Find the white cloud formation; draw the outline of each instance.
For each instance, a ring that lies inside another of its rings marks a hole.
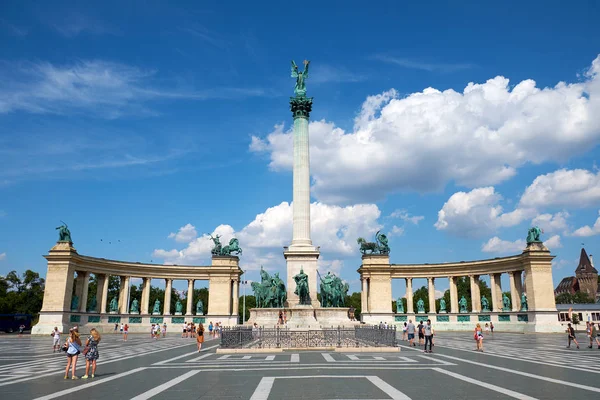
[[[0,62],[0,78],[3,82],[0,92],[0,114],[18,111],[37,113],[64,114],[77,112],[94,113],[100,116],[113,119],[128,114],[152,115],[156,113],[146,107],[145,103],[152,100],[165,99],[190,99],[203,100],[213,98],[235,98],[265,95],[263,89],[243,88],[219,88],[196,91],[187,89],[158,87],[155,79],[156,71],[143,69],[129,65],[99,60],[83,60],[69,65],[56,65],[46,62],[21,64],[4,62]]]
[[[484,252],[493,253],[518,253],[523,251],[526,247],[526,243],[524,239],[519,239],[513,242],[500,239],[499,237],[495,236],[484,243],[481,250]]]
[[[469,83],[462,92],[429,88],[402,98],[393,90],[367,98],[355,122],[352,132],[347,132],[328,121],[315,121],[310,124],[311,138],[310,154],[313,177],[313,196],[327,203],[353,203],[371,201],[383,198],[385,194],[401,190],[412,190],[420,192],[439,190],[450,180],[467,187],[490,186],[514,177],[518,168],[528,163],[559,162],[588,151],[600,142],[600,55],[593,62],[581,81],[570,84],[562,82],[553,87],[538,88],[533,80],[525,80],[512,86],[506,78],[499,76],[480,84]],[[292,132],[281,125],[264,138],[253,137],[249,150],[269,154],[271,170],[288,170],[292,168]],[[545,150],[540,152],[540,142]]]
[[[550,249],[551,250],[562,247],[561,238],[559,235],[554,235],[544,241],[544,245]]]
[[[4,253],[0,253],[0,261],[4,260],[6,257],[6,252],[2,252]]]
[[[418,225],[420,221],[424,219],[426,217],[422,216],[419,216],[411,215],[406,211],[408,210],[398,209],[400,210],[396,210],[390,214],[390,217],[394,218],[398,218],[402,220],[402,221],[409,222],[415,225]]]
[[[283,246],[289,245],[292,237],[292,204],[285,202],[269,208],[265,212],[257,215],[254,220],[237,232],[230,225],[219,225],[211,235],[222,234],[221,243],[226,243],[233,237],[237,237],[244,252],[244,256],[241,261],[248,268],[258,269],[261,264],[272,267],[285,264],[282,256]],[[321,246],[321,251],[332,256],[347,256],[359,253],[355,238],[365,235],[372,235],[382,227],[378,222],[381,212],[375,204],[363,204],[343,207],[326,205],[321,203],[312,203],[311,208],[311,228],[313,241]],[[208,260],[213,245],[208,235],[203,235],[191,241],[186,248],[179,250],[174,249],[170,250],[158,249],[154,250],[153,257],[164,259],[165,263],[174,264],[191,264],[203,260]]]
[[[564,231],[568,229],[567,219],[569,218],[569,213],[565,211],[562,211],[554,214],[550,214],[546,213],[537,215],[536,217],[532,219],[531,224],[534,226],[538,226],[548,233],[555,232]]]
[[[600,209],[599,212],[599,216],[595,222],[593,226],[586,225],[577,229],[571,234],[572,236],[583,237],[587,237],[596,235],[600,234]]]
[[[536,177],[530,186],[527,187],[519,202],[520,206],[525,207],[562,206],[580,207],[597,206],[600,202],[600,172],[594,173],[590,171],[581,169],[568,170],[566,169],[561,169],[550,173]],[[600,109],[595,111],[600,112]]]
[[[404,228],[393,225],[393,226],[388,235],[391,237],[392,236],[402,236],[404,233]]]
[[[189,223],[179,229],[177,233],[170,233],[168,237],[173,238],[178,242],[183,243],[188,243],[197,238],[197,232],[194,226]]]
[[[438,220],[434,225],[437,230],[445,230],[459,236],[475,237],[495,231],[499,228],[514,226],[535,214],[535,210],[529,209],[516,209],[510,212],[503,212],[503,207],[499,204],[503,197],[495,192],[494,187],[485,187],[471,190],[470,192],[456,192],[445,202],[442,208],[438,213]]]

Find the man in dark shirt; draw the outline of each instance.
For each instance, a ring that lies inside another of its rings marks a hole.
[[[568,344],[567,348],[570,348],[571,342],[572,341],[576,344],[577,348],[578,349],[579,349],[579,345],[576,339],[575,334],[575,330],[572,328],[571,323],[568,323],[568,327],[567,331],[568,335]]]
[[[424,338],[424,326],[423,321],[420,321],[418,326],[417,327],[418,337],[420,347],[422,344],[423,346]]]

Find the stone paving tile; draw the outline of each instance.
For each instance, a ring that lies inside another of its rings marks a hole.
[[[26,337],[20,339],[0,337],[0,389],[3,398],[40,399],[150,399],[305,399],[473,399],[579,399],[600,398],[600,349],[566,349],[564,335],[521,335],[497,333],[493,338],[485,337],[485,353],[473,352],[474,342],[468,333],[444,333],[436,335],[433,354],[424,354],[420,348],[409,348],[400,340],[401,353],[383,353],[287,352],[272,354],[233,354],[226,357],[214,351],[218,341],[206,341],[203,352],[197,353],[193,339],[182,339],[175,335],[156,341],[145,335],[131,335],[127,342],[122,341],[120,335],[104,335],[101,344],[97,377],[93,380],[62,380],[66,358],[63,353],[51,354],[52,338]],[[78,364],[78,376],[84,373],[84,362],[81,357]]]

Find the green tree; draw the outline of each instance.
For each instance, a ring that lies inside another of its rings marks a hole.
[[[254,295],[246,295],[245,298],[246,311],[245,312],[245,319],[243,322],[247,321],[250,317],[250,312],[249,310],[256,307],[256,299]],[[244,297],[240,295],[239,302],[239,306],[238,310],[240,318],[240,319],[243,318],[244,314]]]
[[[573,304],[574,302],[574,296],[570,293],[562,293],[555,297],[555,303],[558,304]]]
[[[359,292],[354,292],[350,295],[347,295],[345,299],[345,303],[344,303],[346,307],[354,307],[355,309],[355,318],[360,321],[361,305],[361,293]]]
[[[19,313],[32,314],[35,320],[42,306],[43,300],[45,280],[39,277],[39,273],[30,270],[26,270],[21,277],[14,271],[10,271],[5,278],[0,278],[0,313],[9,313],[7,314]]]
[[[595,303],[595,299],[591,297],[585,292],[583,292],[579,291],[578,293],[577,291],[573,297],[573,302],[576,304]]]

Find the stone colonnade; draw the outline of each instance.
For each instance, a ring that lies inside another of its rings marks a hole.
[[[58,242],[45,257],[48,261],[48,267],[44,297],[39,323],[34,327],[32,333],[47,334],[56,326],[65,331],[69,326],[78,325],[85,328],[87,324],[105,331],[111,330],[115,323],[128,323],[132,332],[139,330],[147,332],[149,323],[165,323],[169,325],[185,322],[176,315],[169,319],[163,318],[171,315],[171,296],[174,280],[186,280],[188,285],[188,293],[193,293],[195,280],[209,280],[209,292],[208,311],[205,316],[195,315],[195,307],[192,296],[188,295],[185,311],[182,317],[192,317],[199,322],[209,318],[215,322],[219,321],[224,325],[234,325],[238,323],[239,278],[243,271],[239,268],[239,258],[234,256],[226,257],[213,257],[211,266],[185,266],[133,263],[89,257],[78,254],[71,243]],[[165,283],[165,296],[162,300],[163,312],[159,315],[151,313],[153,304],[149,304],[151,279],[163,279]],[[142,293],[139,302],[139,312],[131,313],[130,282],[133,277],[142,277]],[[118,311],[110,311],[110,301],[108,294],[110,276],[120,276],[120,287],[117,301]],[[87,310],[89,280],[92,273],[97,277],[96,306]],[[73,288],[78,300],[77,305],[73,301]]]
[[[382,321],[399,323],[424,319],[431,319],[438,329],[469,330],[478,322],[510,323],[510,330],[528,332],[557,331],[560,327],[556,320],[556,308],[554,298],[551,262],[554,257],[542,243],[533,243],[519,255],[494,259],[454,263],[432,264],[389,264],[389,256],[377,255],[364,255],[362,264],[358,271],[362,282],[362,321],[368,323],[378,323]],[[429,302],[429,313],[415,312],[413,298],[413,279],[426,278]],[[395,314],[392,309],[392,281],[395,278],[405,279],[407,307],[403,314]],[[460,312],[459,301],[457,290],[457,279],[466,275],[470,278],[471,309]],[[449,280],[450,302],[441,313],[436,309],[435,294],[435,283],[441,279]],[[488,310],[482,309],[479,281],[482,275],[490,275],[491,297]],[[502,274],[509,274],[511,306],[508,310],[503,305],[501,279]],[[522,308],[521,296],[525,291],[527,300],[527,309]],[[523,272],[526,276],[523,285]]]

